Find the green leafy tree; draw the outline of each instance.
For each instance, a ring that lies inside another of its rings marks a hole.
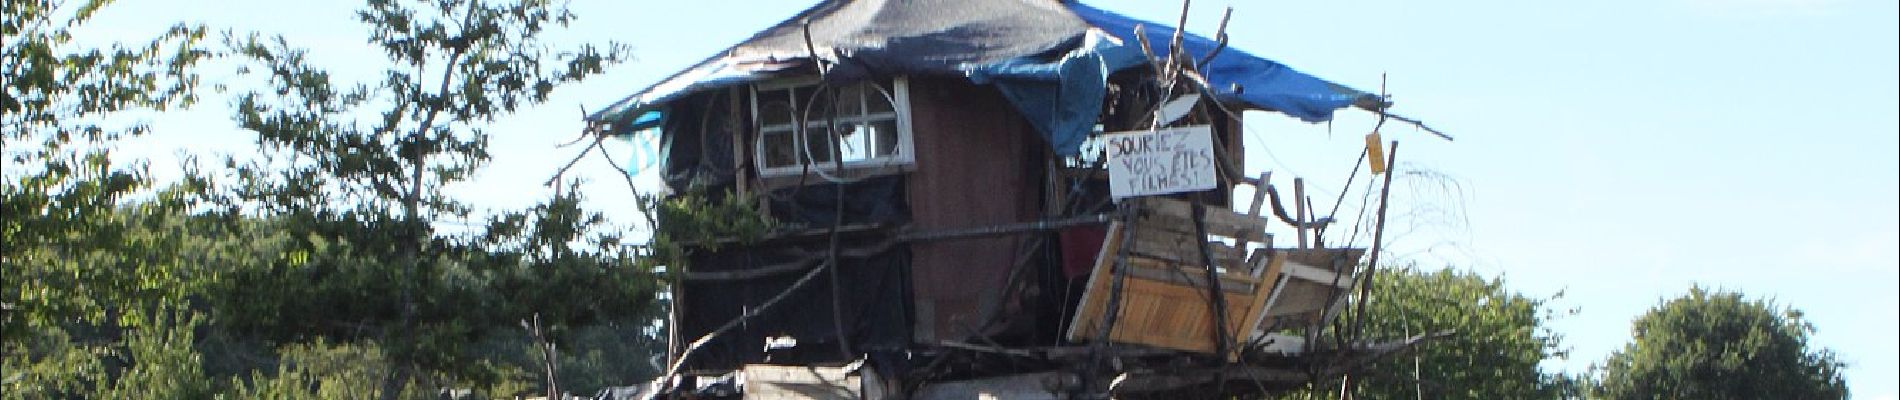
[[[26,329],[70,322],[104,323],[112,306],[146,299],[173,286],[151,281],[168,275],[152,268],[163,268],[165,257],[126,258],[117,256],[152,249],[149,242],[126,237],[134,218],[120,212],[128,197],[149,189],[151,183],[141,168],[115,165],[107,149],[116,140],[145,133],[148,127],[141,123],[107,123],[138,111],[161,110],[193,103],[196,78],[190,68],[209,53],[198,47],[204,29],[179,25],[145,44],[100,49],[73,44],[71,32],[111,1],[88,1],[74,5],[45,0],[9,2],[0,18],[0,70],[6,78],[0,86],[0,151],[5,157],[0,195],[0,267],[4,269],[5,289],[0,294],[0,333],[12,338]],[[178,206],[169,195],[152,204],[161,208]],[[160,215],[170,210],[148,210]]]
[[[171,233],[186,221],[181,211],[193,205],[180,189],[154,192],[142,166],[115,163],[109,148],[120,139],[145,134],[149,127],[135,119],[148,113],[189,105],[195,100],[195,64],[211,54],[199,46],[203,28],[180,25],[141,43],[95,47],[75,44],[71,35],[111,1],[26,1],[7,1],[0,22],[0,152],[0,250],[0,372],[0,398],[52,398],[82,396],[113,398],[202,398],[214,392],[217,385],[203,375],[191,332],[199,320],[181,304],[199,278],[184,256],[195,239]]]
[[[1351,399],[1557,399],[1574,392],[1570,378],[1540,370],[1537,364],[1554,357],[1562,357],[1561,337],[1545,325],[1564,311],[1552,308],[1550,303],[1560,297],[1536,298],[1510,290],[1502,280],[1451,269],[1424,271],[1409,267],[1381,270],[1375,277],[1373,296],[1367,304],[1361,335],[1366,341],[1388,341],[1446,333],[1450,335],[1423,342],[1412,350],[1383,358],[1352,374],[1349,382]],[[1293,399],[1313,395],[1324,398],[1339,397],[1339,381],[1319,383],[1307,393],[1293,393]],[[1341,323],[1334,328],[1348,329],[1349,323]]]
[[[1697,286],[1681,297],[1663,302],[1634,321],[1632,341],[1605,361],[1597,396],[1608,399],[1844,399],[1848,395],[1842,372],[1843,365],[1830,350],[1809,348],[1808,337],[1816,329],[1803,319],[1800,311],[1757,299],[1751,301],[1738,292],[1710,291]]]
[[[624,58],[625,47],[582,45],[558,53],[540,39],[545,30],[566,25],[576,17],[559,2],[540,0],[498,1],[368,1],[357,17],[370,31],[369,44],[383,50],[388,63],[379,80],[362,84],[341,83],[284,40],[252,36],[228,41],[267,82],[235,99],[235,121],[256,134],[266,159],[234,164],[235,185],[228,198],[284,229],[290,239],[284,257],[269,267],[234,272],[216,301],[234,330],[262,336],[276,343],[296,343],[323,336],[341,341],[373,341],[389,366],[377,393],[393,399],[419,378],[489,387],[508,379],[506,370],[486,367],[478,350],[465,345],[501,330],[519,331],[515,322],[539,313],[557,338],[568,327],[646,314],[655,288],[651,274],[637,267],[614,234],[604,233],[601,215],[580,209],[578,196],[564,193],[528,211],[493,216],[478,234],[448,234],[435,229],[439,221],[468,219],[474,210],[444,192],[444,187],[466,181],[489,160],[487,124],[522,107],[543,103],[557,86],[581,80]]]
[[[541,381],[518,321],[539,313],[563,351],[562,375],[581,381],[579,389],[629,381],[644,373],[645,347],[571,345],[612,336],[651,346],[655,278],[626,252],[599,214],[581,209],[578,195],[562,192],[534,208],[488,217],[475,233],[445,234],[433,228],[443,218],[468,218],[470,207],[441,194],[441,187],[465,180],[487,160],[485,125],[500,115],[541,102],[558,85],[580,80],[623,57],[619,45],[555,53],[537,38],[542,29],[567,23],[574,16],[551,2],[370,2],[358,16],[373,27],[371,41],[392,58],[383,80],[365,85],[337,84],[283,41],[231,38],[232,50],[269,81],[237,98],[238,123],[257,132],[268,158],[232,164],[230,180],[212,180],[191,169],[184,181],[158,190],[141,165],[113,159],[110,149],[121,139],[148,133],[138,117],[190,105],[196,100],[194,65],[214,53],[202,49],[203,28],[178,26],[145,43],[97,48],[75,45],[70,34],[110,1],[8,1],[1,24],[0,151],[5,157],[0,199],[0,398],[211,398],[235,388],[241,398],[429,397],[437,387],[478,387],[493,395],[526,394]],[[480,338],[497,346],[463,346]]]

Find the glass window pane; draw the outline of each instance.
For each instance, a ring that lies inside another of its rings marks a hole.
[[[788,131],[774,131],[761,133],[764,144],[764,153],[766,168],[796,165],[798,160],[796,152],[797,148],[792,134]]]
[[[811,161],[817,163],[826,163],[831,162],[832,146],[827,128],[821,127],[811,127],[806,129],[806,147],[810,156]]]
[[[761,91],[757,94],[759,121],[764,126],[789,124],[792,120],[793,110],[791,104],[789,90],[771,90],[769,91]]]
[[[776,174],[808,164],[815,168],[830,168],[834,162],[854,163],[878,161],[900,156],[902,142],[906,139],[898,129],[900,121],[895,116],[894,81],[866,80],[847,84],[821,84],[757,91],[758,119],[761,128],[759,137],[761,168],[780,169]],[[834,127],[839,136],[831,137]]]
[[[871,146],[874,150],[873,157],[883,157],[897,154],[900,139],[897,127],[897,120],[873,121],[869,126],[872,131],[869,136],[871,140]]]
[[[841,148],[844,160],[848,162],[865,160],[875,156],[870,153],[870,139],[872,135],[868,126],[860,124],[853,124],[846,127],[847,128],[843,133]]]
[[[838,87],[836,103],[841,117],[856,116],[863,114],[863,99],[866,89],[866,83],[859,82],[845,85]]]
[[[818,90],[817,86],[796,88],[794,91],[799,112],[798,117],[804,119],[808,123],[827,121],[829,111],[827,94],[823,91]]]
[[[892,103],[894,96],[887,88],[893,87],[887,84],[879,85],[874,85],[867,82],[864,93],[867,107],[867,113],[885,113],[894,110]]]

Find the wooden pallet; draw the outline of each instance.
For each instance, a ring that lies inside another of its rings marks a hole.
[[[1113,266],[1120,260],[1126,267],[1118,315],[1108,336],[1111,341],[1210,354],[1217,351],[1218,343],[1208,281],[1199,245],[1208,238],[1196,234],[1192,225],[1192,205],[1175,200],[1151,198],[1141,200],[1141,211],[1131,232],[1122,221],[1111,224],[1077,313],[1069,326],[1068,338],[1073,341],[1093,341],[1105,314],[1112,283]],[[1247,250],[1245,239],[1231,245],[1210,242],[1227,311],[1223,335],[1241,342],[1259,326],[1285,257],[1269,257],[1264,249]],[[1258,236],[1268,223],[1265,219],[1220,209],[1207,209],[1203,219],[1207,232],[1241,238]],[[1126,258],[1117,260],[1124,246],[1129,246]]]

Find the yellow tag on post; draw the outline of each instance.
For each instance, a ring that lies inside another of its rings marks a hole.
[[[1371,173],[1375,175],[1381,174],[1385,172],[1387,166],[1385,164],[1386,160],[1383,152],[1381,135],[1375,131],[1366,135],[1367,162],[1369,162]]]

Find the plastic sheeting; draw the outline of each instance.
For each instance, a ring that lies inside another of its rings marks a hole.
[[[815,73],[808,62],[814,55],[832,66],[826,79],[840,81],[865,77],[915,74],[965,76],[975,82],[995,84],[1048,141],[1058,155],[1075,155],[1097,119],[1108,74],[1142,62],[1134,28],[1140,25],[1153,46],[1166,46],[1175,29],[1072,2],[1037,0],[833,0],[820,3],[696,65],[589,116],[592,121],[625,122],[687,94],[715,88],[758,81],[793,72]],[[1243,107],[1279,111],[1311,123],[1329,120],[1334,110],[1356,104],[1372,106],[1384,105],[1379,96],[1335,84],[1235,48],[1227,48],[1201,69],[1213,85],[1214,98]],[[1211,53],[1219,44],[1204,37],[1187,33],[1182,43],[1187,54],[1198,57]],[[812,46],[807,48],[805,34],[810,33]]]
[[[770,312],[751,316],[744,324],[711,340],[686,364],[690,370],[733,370],[746,364],[767,363],[798,365],[850,362],[839,353],[839,327],[842,326],[854,353],[868,353],[875,357],[890,353],[902,353],[911,337],[908,321],[908,251],[901,246],[861,257],[842,256],[837,267],[839,287],[834,290],[831,279],[815,279],[791,292]],[[738,280],[682,280],[676,306],[685,311],[677,319],[680,340],[695,340],[793,287],[806,270]],[[696,272],[722,272],[752,270],[762,266],[799,260],[803,254],[824,252],[826,242],[821,238],[805,243],[724,247],[716,251],[704,249],[691,254],[690,268]],[[798,344],[790,348],[766,349],[766,338],[792,336]],[[833,295],[842,296],[843,309],[833,313]],[[852,243],[861,243],[862,237],[850,237]],[[809,268],[819,268],[819,262],[812,262]]]
[[[1363,102],[1374,106],[1383,101],[1376,95],[1337,84],[1303,73],[1271,60],[1230,47],[1223,50],[1201,69],[1212,85],[1217,99],[1230,102],[1239,102],[1259,108],[1281,112],[1308,122],[1321,122],[1330,120],[1334,110]],[[1137,25],[1144,26],[1143,31],[1151,45],[1158,47],[1170,42],[1175,29],[1165,25],[1134,19],[1078,3],[1065,3],[1071,11],[1090,24],[1124,40],[1124,45],[1138,46],[1134,30]],[[1181,45],[1189,56],[1202,57],[1213,52],[1219,42],[1198,35],[1185,34]]]
[[[1138,48],[1129,46],[1099,30],[1090,30],[1081,46],[1058,60],[1044,63],[1021,59],[999,63],[966,67],[966,73],[973,82],[994,84],[1005,96],[1038,130],[1060,156],[1078,155],[1080,146],[1092,131],[1101,111],[1108,74],[1143,62],[1143,55]]]

